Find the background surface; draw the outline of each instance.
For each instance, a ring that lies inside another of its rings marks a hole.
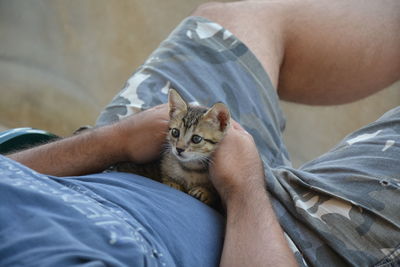
[[[68,136],[81,125],[93,125],[100,111],[123,86],[125,82],[134,71],[182,19],[189,15],[194,8],[207,1],[199,0],[95,0],[73,1],[51,0],[0,0],[0,129],[29,126],[47,130],[62,136]],[[297,166],[325,152],[346,135],[352,131],[376,119],[386,111],[400,104],[400,82],[371,97],[348,105],[325,107],[312,107],[282,102],[283,108],[287,118],[287,127],[285,138],[295,166]]]

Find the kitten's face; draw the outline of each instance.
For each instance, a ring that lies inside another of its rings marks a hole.
[[[192,161],[207,160],[215,149],[217,144],[221,141],[229,125],[229,121],[230,117],[229,112],[225,105],[221,103],[217,103],[213,107],[209,108],[190,106],[183,100],[175,90],[170,89],[169,96],[170,118],[168,140],[171,147],[171,152],[181,161],[185,162]]]

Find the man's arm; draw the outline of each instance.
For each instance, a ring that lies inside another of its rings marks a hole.
[[[227,222],[225,239],[220,266],[297,266],[293,253],[290,249],[275,215],[267,195],[265,187],[263,166],[252,137],[234,121],[231,128],[214,155],[214,162],[210,170],[211,178],[226,207],[227,215]]]
[[[156,159],[159,155],[162,146],[165,140],[165,135],[168,128],[168,113],[166,105],[162,105],[134,115],[117,123],[87,131],[71,137],[12,154],[7,156],[39,172],[50,175],[63,176],[81,175],[100,171],[117,162],[124,161],[131,161],[139,163],[147,162]]]

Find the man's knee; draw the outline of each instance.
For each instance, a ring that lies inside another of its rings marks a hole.
[[[279,68],[282,61],[283,55],[284,42],[283,23],[286,17],[286,9],[292,0],[277,0],[271,1],[265,0],[263,1],[252,1],[222,2],[211,2],[200,5],[191,15],[204,17],[221,25],[232,33],[248,46],[250,50],[254,53],[268,73],[275,87],[278,79]]]

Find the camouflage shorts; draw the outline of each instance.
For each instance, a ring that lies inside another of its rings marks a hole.
[[[259,62],[243,43],[220,25],[199,17],[190,17],[181,23],[150,57],[128,80],[124,88],[112,101],[100,115],[97,124],[102,125],[108,124],[134,113],[152,106],[167,102],[167,89],[171,86],[180,91],[187,101],[209,106],[218,101],[224,101],[230,108],[233,118],[239,122],[253,135],[264,162],[268,188],[274,208],[300,265],[323,266],[387,266],[400,264],[400,108],[390,111],[377,121],[348,136],[331,151],[297,169],[291,167],[288,154],[283,142],[282,133],[285,123],[277,95],[266,73]]]

